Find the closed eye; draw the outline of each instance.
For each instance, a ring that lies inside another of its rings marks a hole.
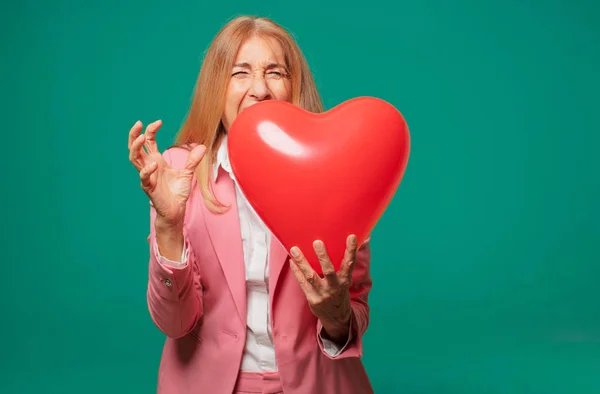
[[[278,80],[286,76],[287,75],[283,72],[279,71],[270,71],[266,73],[266,75],[267,77]]]

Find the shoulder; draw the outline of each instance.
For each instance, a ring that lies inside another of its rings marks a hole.
[[[198,144],[188,144],[184,145],[178,146],[173,146],[167,149],[163,152],[163,156],[166,162],[173,167],[179,169],[183,168],[191,151]]]

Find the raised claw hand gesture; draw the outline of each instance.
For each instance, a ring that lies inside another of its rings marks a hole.
[[[155,137],[158,130],[162,124],[161,120],[157,120],[146,127],[145,134],[140,134],[144,125],[138,120],[131,129],[129,133],[128,145],[130,161],[139,172],[142,189],[149,197],[157,213],[157,219],[168,225],[177,225],[183,222],[186,204],[190,194],[193,175],[196,168],[202,159],[206,151],[206,147],[202,145],[195,146],[190,153],[185,166],[181,169],[173,168],[167,163],[158,149]]]

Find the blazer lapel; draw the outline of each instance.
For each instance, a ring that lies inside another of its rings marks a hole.
[[[277,239],[274,235],[272,235],[269,253],[269,293],[271,304],[273,306],[273,300],[280,275],[285,265],[288,264],[288,252],[284,247]]]
[[[202,205],[206,224],[210,238],[220,263],[238,311],[240,318],[244,323],[246,319],[246,294],[245,269],[240,226],[234,181],[220,168],[221,173],[216,182],[212,183],[214,193],[218,200],[230,208],[224,213],[212,213],[202,201]]]

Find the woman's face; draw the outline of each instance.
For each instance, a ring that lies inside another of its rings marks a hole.
[[[284,53],[276,39],[256,37],[247,40],[240,48],[231,71],[231,77],[227,86],[225,106],[222,122],[227,131],[239,113],[246,108],[261,101],[274,99],[284,101],[291,101],[291,85],[284,62]]]

